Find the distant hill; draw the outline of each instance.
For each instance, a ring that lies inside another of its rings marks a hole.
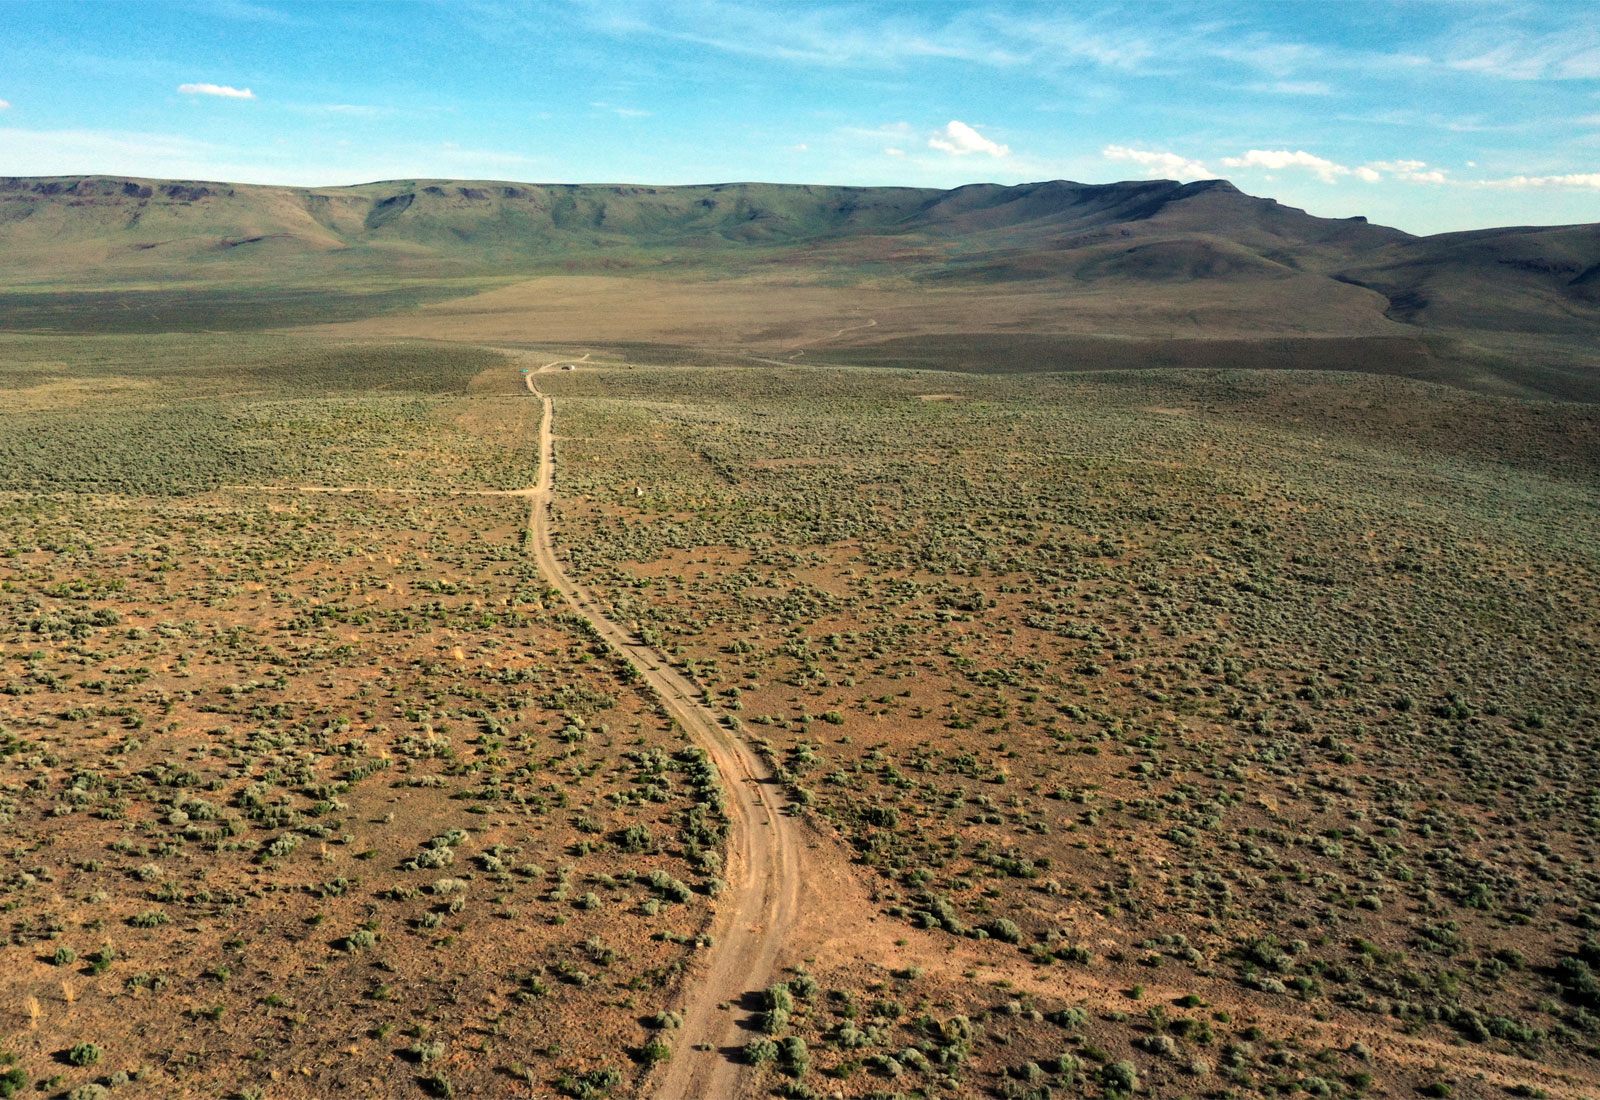
[[[1144,302],[1159,302],[1164,325],[1192,296],[1196,337],[1225,317],[1230,340],[1262,327],[1281,336],[1286,310],[1305,336],[1449,337],[1488,357],[1530,356],[1586,389],[1594,338],[1600,335],[1600,225],[1502,229],[1419,237],[1357,219],[1326,219],[1241,192],[1226,181],[972,185],[949,190],[732,183],[700,186],[546,185],[485,181],[403,180],[335,188],[302,188],[91,176],[0,179],[0,329],[93,327],[111,306],[152,326],[205,327],[356,318],[539,276],[583,274],[680,279],[783,278],[820,285],[1046,295],[1063,303],[1062,318],[1086,301],[1094,306],[1080,326],[1114,333],[1120,301],[1132,319]],[[860,343],[889,341],[888,328],[859,336]]]
[[[38,282],[124,279],[154,273],[183,277],[220,261],[230,277],[266,276],[269,261],[307,267],[306,257],[338,257],[338,264],[394,269],[429,268],[431,273],[520,271],[562,258],[596,259],[607,252],[688,253],[679,257],[854,239],[863,243],[858,259],[869,263],[886,241],[939,247],[923,265],[958,255],[990,277],[1008,274],[995,260],[1007,253],[1075,253],[1093,265],[1130,238],[1219,238],[1276,264],[1328,266],[1410,239],[1403,234],[1356,221],[1331,221],[1244,195],[1222,180],[1183,185],[1165,181],[1086,185],[1058,181],[1023,186],[973,185],[950,190],[737,184],[673,187],[526,184],[419,180],[316,189],[95,177],[0,180],[0,272]]]

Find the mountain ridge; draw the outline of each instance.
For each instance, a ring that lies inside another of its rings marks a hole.
[[[1587,345],[1600,330],[1600,224],[1494,228],[1419,237],[1360,218],[1321,218],[1220,181],[1133,180],[1102,185],[1053,180],[1014,185],[976,183],[950,189],[738,182],[687,185],[543,184],[490,180],[403,179],[321,188],[89,175],[0,178],[0,329],[21,330],[139,323],[199,328],[353,320],[444,298],[463,298],[522,281],[576,275],[897,291],[909,301],[881,302],[905,322],[854,334],[850,343],[883,343],[911,333],[1023,331],[1190,339],[1301,336],[1465,339],[1473,355],[1521,356],[1559,367],[1563,379],[1600,370]],[[945,312],[936,325],[909,320],[917,301]],[[997,294],[1025,302],[1021,313],[995,320]]]
[[[735,245],[816,240],[867,230],[897,233],[926,232],[949,237],[1146,221],[1198,196],[1223,196],[1236,210],[1257,205],[1257,222],[1286,215],[1310,225],[1363,226],[1367,223],[1320,218],[1244,194],[1223,180],[1184,184],[1164,179],[1092,185],[1058,180],[1019,185],[973,184],[951,189],[748,183],[659,186],[624,184],[532,184],[485,180],[395,180],[327,189],[109,176],[0,178],[0,238],[13,249],[27,244],[33,220],[45,216],[52,240],[125,234],[140,249],[160,248],[169,243],[154,236],[163,226],[184,227],[236,243],[285,233],[311,246],[350,245],[387,231],[424,237],[443,229],[470,235],[473,221],[505,231],[564,233],[591,243],[621,235],[649,244],[676,243],[709,233]],[[122,224],[90,213],[125,214]],[[1400,231],[1373,229],[1388,239]]]

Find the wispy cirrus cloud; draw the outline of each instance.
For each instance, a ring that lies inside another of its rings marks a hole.
[[[1190,50],[1225,60],[1280,78],[1286,78],[1312,64],[1328,60],[1325,50],[1302,42],[1282,40],[1255,32],[1236,42],[1210,36],[1190,44]]]
[[[1249,84],[1246,90],[1262,94],[1290,96],[1326,96],[1332,94],[1332,88],[1327,83],[1320,81],[1283,81]]]
[[[464,148],[456,142],[446,141],[439,145],[439,151],[453,163],[496,166],[516,166],[536,163],[535,158],[522,154],[489,149]]]
[[[1600,79],[1600,31],[1593,23],[1581,23],[1528,32],[1504,21],[1460,30],[1440,44],[1443,65],[1453,69],[1512,81]]]
[[[308,109],[323,113],[355,117],[372,118],[384,117],[394,114],[394,109],[375,105],[353,104],[321,104]]]
[[[941,59],[1003,65],[1021,64],[1027,57],[1013,53],[982,12],[958,12],[948,19],[934,20],[916,14],[867,21],[851,6],[752,4],[700,0],[668,5],[641,3],[593,3],[589,5],[591,23],[610,34],[657,37],[727,53],[792,63],[842,67],[894,66],[918,59]]]
[[[776,0],[571,0],[591,28],[614,37],[656,37],[688,46],[793,65],[899,73],[930,63],[967,65],[998,72],[1027,72],[1030,78],[1081,91],[1085,70],[1108,79],[1155,75],[1225,83],[1239,91],[1286,99],[1337,95],[1359,102],[1365,80],[1417,82],[1452,71],[1515,80],[1600,79],[1600,31],[1578,14],[1583,4],[1567,8],[1485,7],[1440,14],[1441,29],[1379,43],[1368,34],[1328,35],[1314,25],[1265,27],[1245,3],[1200,5],[1180,16],[1162,5],[1108,5],[1102,9],[989,0],[958,5],[928,4],[882,8],[874,5]]]
[[[84,129],[44,130],[0,128],[0,158],[14,174],[53,175],[75,172],[122,172],[147,175],[196,176],[195,166],[217,158],[224,151],[215,145],[180,135],[130,131],[105,131]]]
[[[248,88],[241,89],[228,86],[209,83],[185,83],[178,86],[177,91],[187,95],[197,95],[224,98],[252,100],[256,98],[252,90]]]
[[[916,130],[909,122],[900,121],[875,127],[855,126],[843,126],[836,132],[840,137],[854,146],[862,147],[875,146],[881,148],[881,154],[893,157],[903,157],[907,155],[905,147],[916,138]]]
[[[0,126],[0,161],[13,174],[48,176],[87,173],[103,173],[159,178],[215,180],[316,186],[395,178],[481,178],[516,173],[521,179],[541,161],[529,155],[450,142],[374,143],[369,146],[340,142],[309,143],[297,148],[241,142],[230,144],[210,142],[172,133],[79,129],[71,130],[33,130]]]
[[[590,102],[590,106],[596,109],[608,111],[624,118],[638,118],[651,117],[652,111],[616,105],[601,101]]]
[[[985,137],[970,125],[957,120],[953,120],[928,140],[928,147],[956,156],[963,156],[975,153],[983,153],[996,158],[1010,155],[1010,148]]]
[[[207,7],[208,13],[219,17],[238,21],[275,24],[290,24],[297,21],[282,11],[260,4],[250,3],[245,0],[209,0]]]
[[[994,11],[980,24],[984,33],[995,36],[1005,45],[989,49],[992,55],[1023,58],[1033,66],[1087,63],[1105,69],[1139,72],[1172,57],[1178,45],[1164,30],[1149,26],[1139,27],[1130,20],[1103,21],[1045,9],[1046,15],[1030,10],[1026,18]]]
[[[1179,71],[1198,62],[1225,61],[1258,72],[1283,77],[1320,55],[1315,47],[1257,32],[1242,42],[1237,28],[1225,20],[1205,19],[1184,23],[1131,8],[1089,14],[1057,6],[990,3],[954,5],[914,5],[886,14],[864,5],[703,0],[657,3],[646,0],[576,0],[593,28],[615,36],[650,36],[728,53],[800,65],[896,70],[924,61],[958,62],[998,69],[1025,69],[1044,78],[1085,67],[1130,74]]]

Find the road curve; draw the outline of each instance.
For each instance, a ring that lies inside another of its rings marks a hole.
[[[775,979],[782,952],[818,943],[818,929],[800,924],[825,924],[824,952],[860,958],[864,950],[877,950],[877,962],[913,963],[952,982],[972,980],[971,956],[951,955],[944,941],[899,951],[906,929],[874,935],[871,905],[825,845],[814,852],[805,824],[782,814],[779,790],[755,753],[723,729],[715,712],[700,703],[697,686],[673,670],[658,651],[639,643],[600,610],[565,573],[554,553],[549,512],[554,496],[554,405],[529,374],[523,376],[527,393],[542,402],[537,486],[518,490],[389,489],[365,486],[222,485],[229,491],[518,497],[530,500],[528,525],[538,567],[573,610],[593,624],[600,636],[633,662],[686,733],[712,757],[728,790],[727,813],[732,825],[725,876],[729,886],[719,901],[713,924],[715,945],[700,955],[673,1058],[655,1071],[653,1094],[659,1100],[723,1100],[752,1094],[746,1071],[735,1059],[752,1012],[722,1009]],[[1554,1100],[1585,1100],[1600,1094],[1577,1072],[1500,1052],[1456,1045],[1433,1037],[1405,1035],[1347,1019],[1319,1021],[1256,1004],[1241,1017],[1293,1030],[1300,1024],[1309,1028],[1302,1038],[1326,1046],[1364,1042],[1396,1065],[1445,1067],[1508,1090],[1534,1081]],[[1034,963],[1013,955],[1009,964],[990,958],[983,964],[1009,988],[1113,1011],[1127,1008],[1122,979],[1057,969],[1042,976]],[[801,899],[805,882],[828,903],[807,910]],[[1156,999],[1175,998],[1190,987],[1155,988]],[[539,374],[578,360],[557,360],[538,367]]]
[[[827,926],[819,941],[835,956],[856,956],[873,949],[878,965],[913,963],[952,982],[972,980],[972,957],[950,954],[948,943],[927,941],[902,952],[908,928],[873,934],[873,907],[826,845],[814,853],[807,826],[782,814],[780,791],[755,753],[723,729],[715,712],[700,703],[697,686],[671,668],[658,651],[640,643],[597,608],[584,591],[567,577],[554,553],[549,512],[554,496],[554,402],[539,391],[532,376],[573,360],[556,360],[523,377],[527,393],[542,402],[537,486],[518,490],[395,489],[364,486],[227,485],[225,491],[518,497],[530,500],[528,527],[540,570],[576,613],[587,619],[607,642],[632,661],[688,735],[712,757],[728,790],[726,812],[732,825],[725,876],[728,883],[713,920],[715,945],[701,954],[682,1013],[685,1021],[672,1058],[657,1070],[652,1093],[658,1100],[727,1100],[753,1094],[745,1068],[735,1059],[752,1012],[721,1008],[774,981],[782,952],[819,943],[815,924]],[[1443,1067],[1508,1090],[1534,1081],[1554,1100],[1586,1100],[1600,1094],[1578,1072],[1505,1053],[1399,1033],[1351,1019],[1318,1020],[1252,1003],[1240,1017],[1293,1030],[1306,1026],[1304,1040],[1326,1046],[1364,1042],[1396,1065]],[[1113,1011],[1127,1008],[1122,978],[1056,969],[1042,976],[1035,964],[1014,954],[1008,963],[992,958],[982,963],[1009,988]],[[807,911],[801,900],[804,883],[828,901]],[[1152,988],[1157,1000],[1173,999],[1192,987]]]
[[[538,391],[531,373],[524,376],[528,390],[542,400],[539,479],[531,493],[529,526],[536,562],[546,578],[576,613],[587,619],[606,642],[633,663],[689,737],[710,755],[727,789],[726,813],[731,825],[724,876],[727,886],[719,898],[713,923],[714,944],[701,955],[671,1059],[661,1068],[652,1094],[660,1100],[699,1100],[746,1095],[746,1070],[736,1057],[753,1022],[750,1009],[735,1007],[746,992],[768,985],[778,971],[780,954],[802,915],[802,864],[807,850],[801,824],[783,813],[781,789],[756,753],[722,727],[717,714],[700,702],[700,689],[672,668],[657,650],[641,643],[609,617],[568,577],[554,551],[549,513],[555,490],[554,401]]]

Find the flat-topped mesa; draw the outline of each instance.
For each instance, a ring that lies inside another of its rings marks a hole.
[[[635,245],[793,243],[861,233],[933,233],[946,238],[1060,225],[1149,220],[1167,207],[1206,195],[1231,197],[1236,203],[1273,203],[1249,198],[1221,179],[1188,184],[1167,180],[1090,184],[1059,180],[1017,185],[973,184],[951,190],[740,183],[682,186],[532,184],[491,181],[400,180],[327,189],[90,176],[0,179],[1,237],[25,247],[29,220],[48,215],[55,236],[104,238],[120,230],[148,232],[148,217],[183,206],[185,226],[198,231],[214,220],[221,236],[233,236],[238,222],[261,223],[263,236],[297,232],[307,215],[354,246],[364,234],[427,239],[444,230],[456,236],[492,235],[498,240],[563,233],[581,240],[622,238]],[[119,211],[128,219],[119,225],[105,215]]]
[[[78,199],[166,200],[180,202],[193,202],[211,196],[233,196],[236,192],[235,185],[200,181],[166,181],[104,176],[39,178],[19,177],[0,177],[0,192],[21,193],[44,197],[67,196]]]
[[[983,183],[947,189],[735,182],[684,186],[410,179],[314,188],[95,176],[0,179],[0,292],[148,286],[321,287],[357,279],[364,285],[640,271],[860,281],[883,278],[945,287],[1016,282],[1069,295],[1106,280],[1197,284],[1226,295],[1234,284],[1307,277],[1339,282],[1326,296],[1363,288],[1389,320],[1408,325],[1579,335],[1600,327],[1600,226],[1513,228],[1420,238],[1358,218],[1324,218],[1241,191],[1227,180],[1138,180],[1101,184],[1056,180],[1010,185]]]

